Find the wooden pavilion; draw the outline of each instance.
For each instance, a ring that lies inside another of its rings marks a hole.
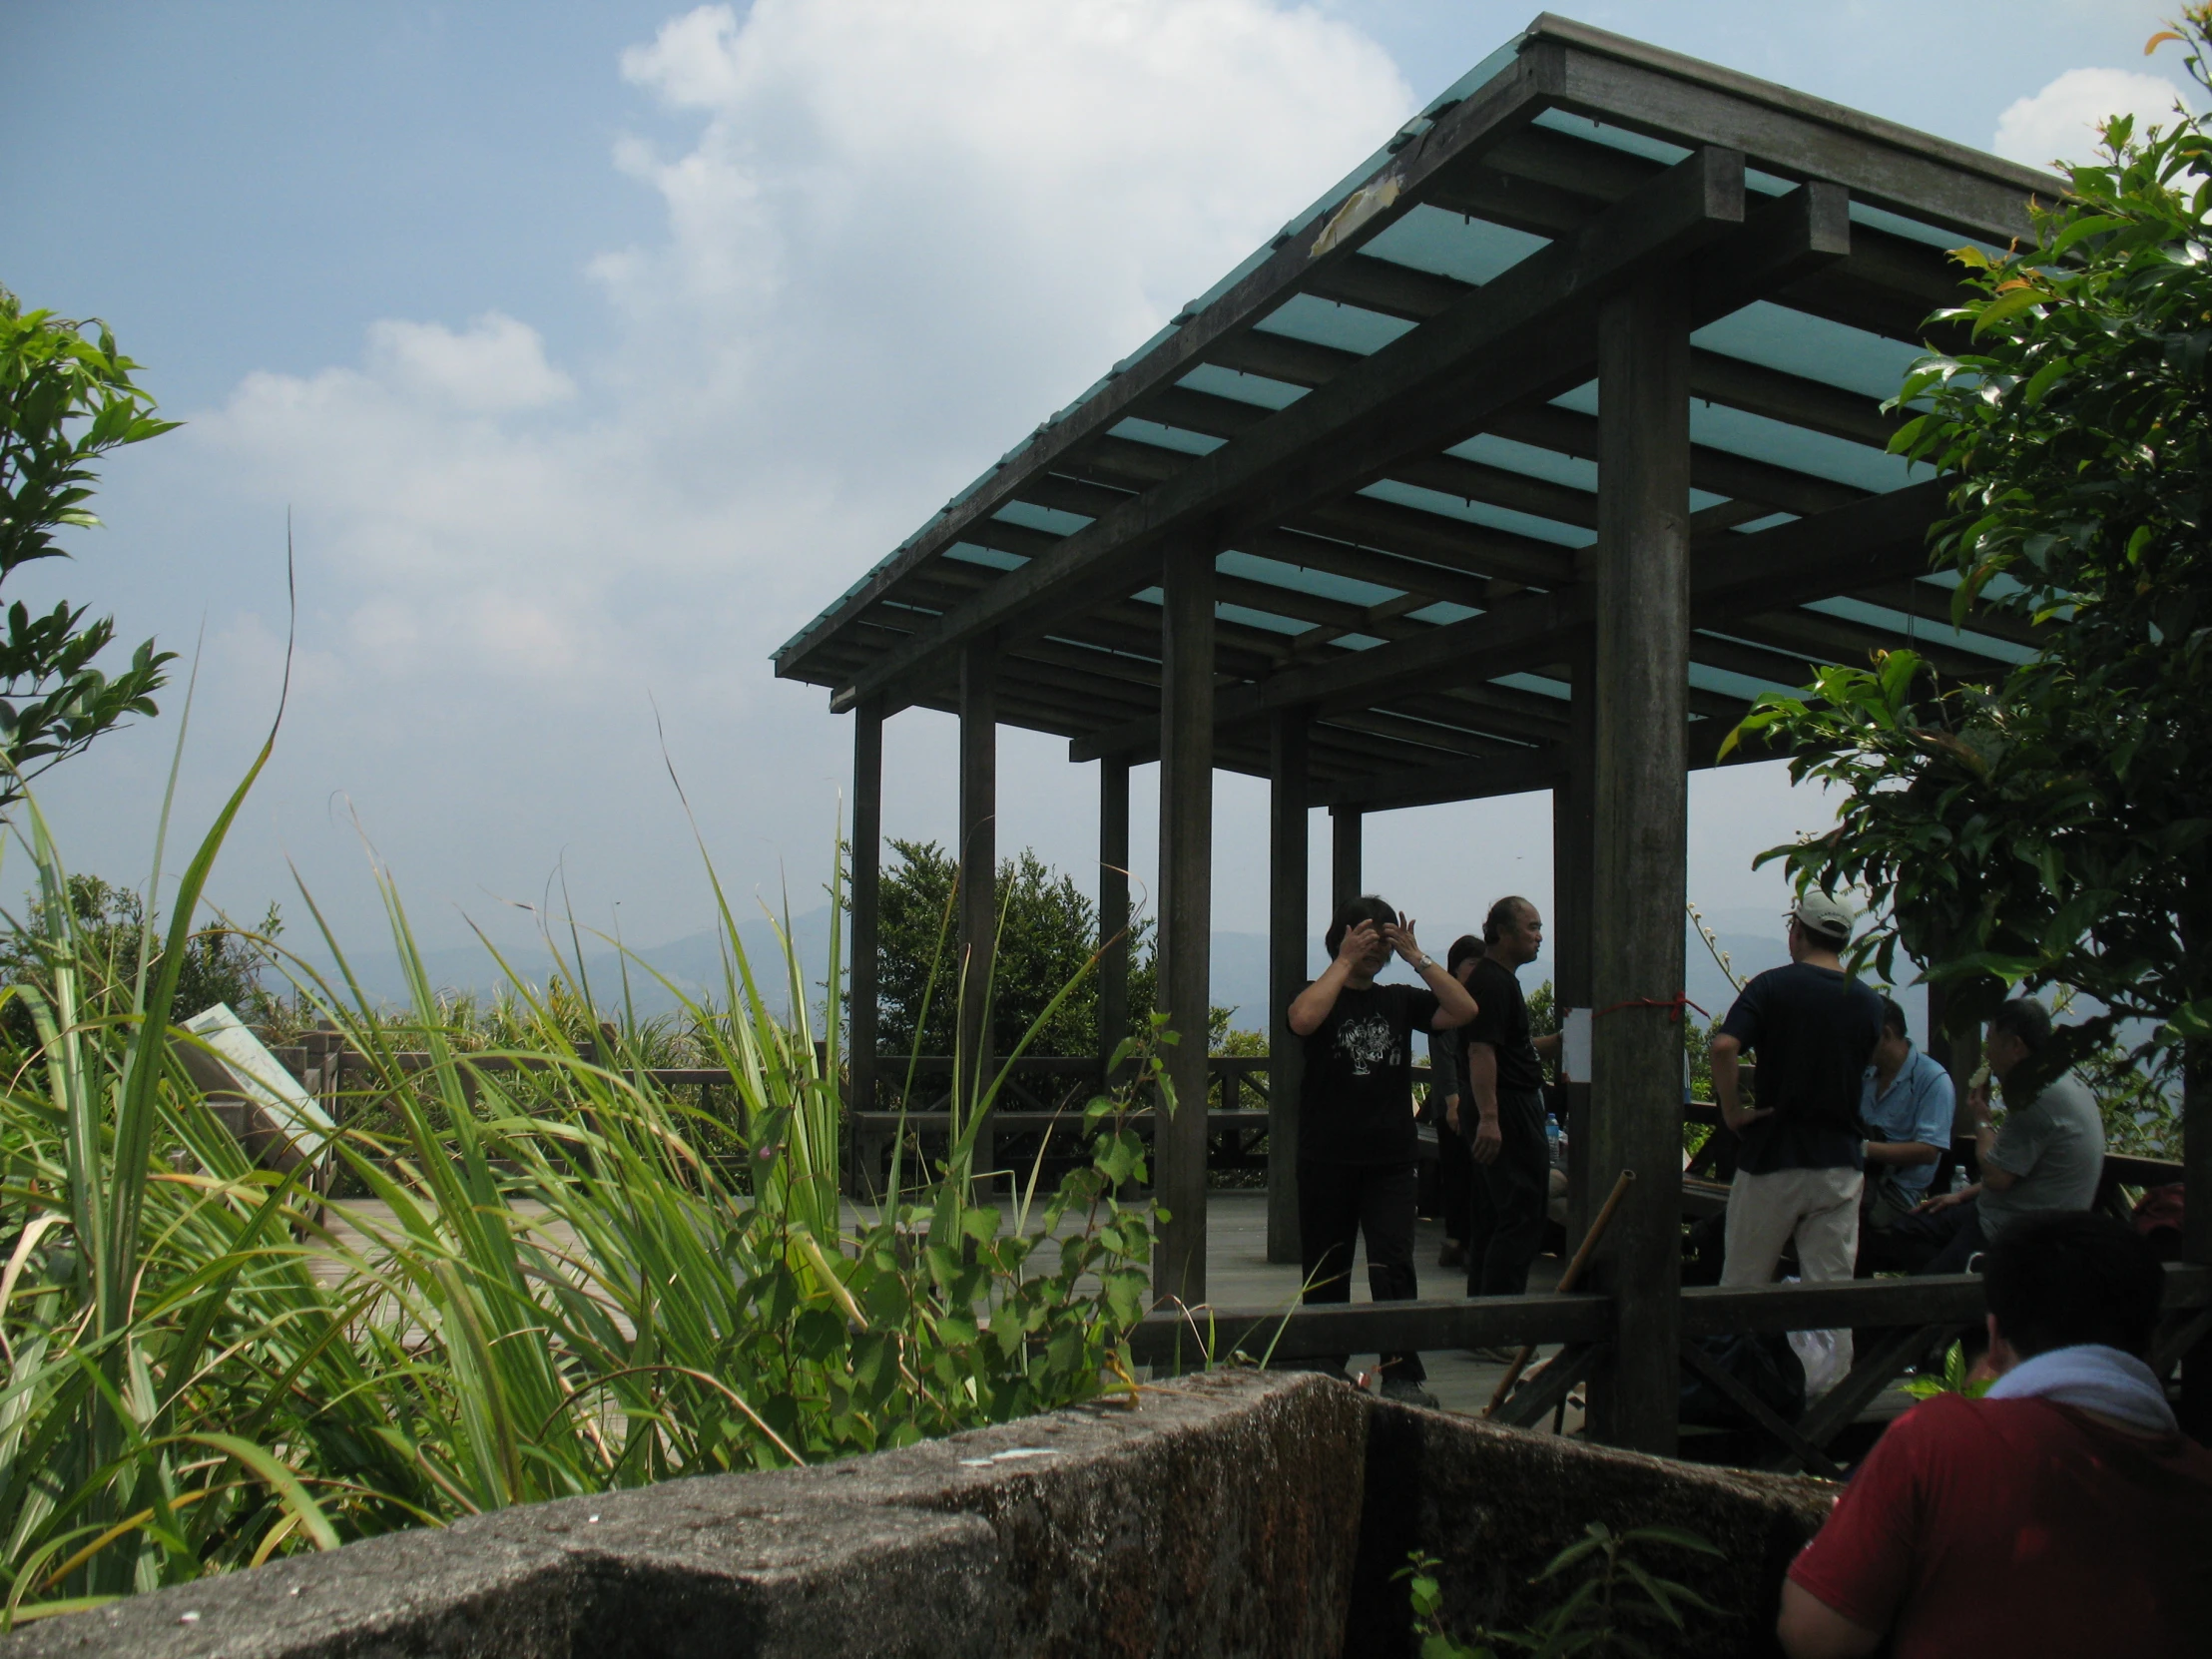
[[[1954,678],[1991,677],[2027,650],[2018,622],[1983,610],[1952,627],[1950,578],[1929,572],[1925,540],[1943,486],[1885,450],[1897,418],[1880,406],[1923,348],[1959,343],[1932,314],[1959,297],[1952,247],[2000,248],[2029,233],[2028,200],[2061,190],[2053,177],[1755,79],[1546,14],[1401,128],[1383,149],[996,463],[775,655],[778,675],[823,686],[856,719],[851,1023],[855,1100],[872,1100],[882,722],[905,706],[958,714],[965,984],[982,980],[990,953],[996,725],[1056,733],[1101,770],[1101,925],[1111,935],[1127,917],[1128,768],[1160,764],[1160,1000],[1179,1031],[1207,1029],[1213,770],[1272,781],[1271,1253],[1296,1260],[1297,1043],[1284,1040],[1282,1009],[1307,975],[1309,810],[1331,810],[1336,893],[1359,891],[1363,813],[1544,789],[1554,800],[1553,978],[1563,1006],[1597,1009],[1579,1166],[1640,1175],[1600,1257],[1607,1358],[1593,1376],[1593,1426],[1614,1442],[1671,1449],[1682,1312],[1677,1249],[1687,771],[1712,765],[1752,692],[1806,682],[1809,666],[1909,644]],[[1187,1111],[1159,1128],[1160,1297],[1205,1301],[1205,1114]],[[1171,1060],[1181,1099],[1204,1100],[1206,1048],[1189,1042]],[[1107,1047],[1125,1011],[1125,961],[1103,980]]]

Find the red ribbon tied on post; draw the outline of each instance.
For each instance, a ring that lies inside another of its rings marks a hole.
[[[1686,992],[1678,992],[1671,998],[1635,998],[1618,1002],[1593,1014],[1593,1020],[1616,1011],[1634,1008],[1664,1009],[1669,1011],[1670,1023],[1682,1023],[1685,1008],[1694,1009],[1709,1020],[1713,1017],[1707,1010],[1688,997]]]

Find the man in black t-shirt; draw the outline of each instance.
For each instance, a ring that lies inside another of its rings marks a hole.
[[[1882,1029],[1882,998],[1844,973],[1839,953],[1849,943],[1853,914],[1841,901],[1814,888],[1801,896],[1790,917],[1791,965],[1756,975],[1734,1004],[1710,1045],[1715,1093],[1726,1126],[1742,1140],[1726,1215],[1723,1286],[1763,1285],[1772,1282],[1783,1249],[1794,1241],[1803,1281],[1849,1280],[1854,1276],[1867,1130],[1858,1116],[1863,1078]],[[1744,1052],[1757,1055],[1757,1110],[1741,1104],[1738,1065]],[[1849,1333],[1840,1337],[1841,1361],[1850,1365]]]
[[[1483,949],[1465,983],[1479,1010],[1455,1035],[1456,1063],[1446,1122],[1463,1135],[1487,1195],[1490,1226],[1478,1252],[1469,1241],[1468,1295],[1522,1295],[1542,1239],[1549,1197],[1550,1157],[1543,1122],[1541,1049],[1557,1055],[1558,1035],[1533,1041],[1526,999],[1516,973],[1540,954],[1544,924],[1535,906],[1523,897],[1499,898],[1484,920]]]
[[[1327,932],[1330,966],[1291,1002],[1287,1022],[1305,1044],[1298,1177],[1306,1303],[1347,1303],[1356,1244],[1365,1235],[1373,1300],[1410,1300],[1418,1294],[1413,1260],[1417,1145],[1411,1088],[1410,1035],[1414,1029],[1446,1031],[1466,1023],[1477,1011],[1465,988],[1419,947],[1411,924],[1374,894],[1341,905]],[[1382,1390],[1385,1396],[1434,1405],[1417,1353],[1383,1356]],[[1374,983],[1393,951],[1422,976],[1423,986]]]

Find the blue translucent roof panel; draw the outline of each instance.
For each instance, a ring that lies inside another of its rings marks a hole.
[[[1212,435],[1199,433],[1146,420],[1126,418],[1108,430],[1112,436],[1188,454],[1203,455],[1221,447],[1226,440]]]
[[[1437,625],[1461,620],[1482,614],[1478,609],[1449,602],[1438,602],[1406,614],[1415,619]]]
[[[1085,515],[1037,505],[1024,501],[1015,501],[1008,504],[993,515],[997,520],[1058,536],[1069,535],[1095,521]]]
[[[1447,453],[1498,468],[1589,492],[1594,496],[1597,489],[1597,466],[1594,460],[1573,456],[1485,433],[1452,447]]]
[[[1765,691],[1793,689],[1777,681],[1768,681],[1692,661],[1689,673],[1689,683],[1693,689],[1739,699],[1747,703]],[[1696,642],[1693,637],[1691,655],[1695,656]]]
[[[1257,329],[1365,355],[1396,340],[1415,326],[1411,321],[1308,294],[1295,295],[1256,324]]]
[[[1934,474],[1931,468],[1909,462],[1905,457],[1722,404],[1693,401],[1690,412],[1691,437],[1695,443],[1882,494]]]
[[[1273,613],[1254,610],[1239,604],[1219,602],[1214,607],[1217,620],[1236,623],[1290,636],[1304,634],[1316,625],[1305,620],[1285,617]]]
[[[1473,501],[1389,479],[1382,479],[1359,492],[1366,496],[1411,507],[1461,521],[1505,530],[1575,549],[1589,545],[1595,540],[1594,531],[1479,501]]]
[[[1176,382],[1185,388],[1270,409],[1282,409],[1306,395],[1309,388],[1212,364],[1200,363]]]
[[[1584,116],[1557,109],[1547,109],[1535,118],[1533,125],[1669,166],[1679,163],[1692,153],[1689,149]]]
[[[1384,603],[1400,596],[1401,590],[1248,553],[1233,551],[1217,555],[1216,569],[1223,574],[1264,582],[1320,597],[1365,607]]]
[[[1398,265],[1478,285],[1487,283],[1547,244],[1547,239],[1421,204],[1368,243],[1363,252]]]
[[[945,549],[945,557],[962,562],[1003,570],[1017,569],[1029,562],[1024,556],[1002,550],[982,547],[969,542],[956,542]]]
[[[1907,368],[1926,350],[1921,344],[1901,341],[1762,300],[1752,303],[1697,330],[1691,337],[1695,346],[1865,394],[1878,401],[1896,394]]]
[[[1989,636],[1958,629],[1947,624],[1915,617],[1910,613],[1848,597],[1838,597],[1809,604],[1803,609],[1876,627],[1906,636],[1907,642],[1949,646],[2008,664],[2023,662],[2035,654],[2028,648]]]
[[[1490,683],[1503,687],[1531,692],[1564,701],[1571,696],[1571,688],[1567,683],[1531,673],[1516,673],[1498,677]]]

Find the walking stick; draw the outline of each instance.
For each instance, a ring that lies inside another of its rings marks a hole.
[[[1633,1171],[1624,1169],[1570,1261],[1556,1288],[1561,1294],[1574,1289],[1635,1176]],[[1534,1345],[1525,1345],[1520,1348],[1482,1413],[1485,1418],[1493,1416],[1505,1401],[1535,1352]]]

